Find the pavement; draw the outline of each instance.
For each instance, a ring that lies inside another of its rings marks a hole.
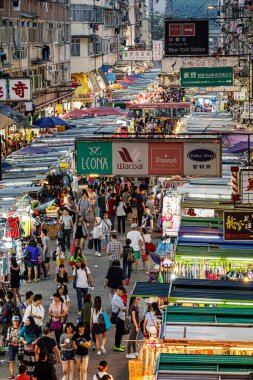
[[[115,329],[113,325],[107,335],[107,340],[106,347],[107,353],[104,355],[98,356],[96,351],[90,351],[89,359],[88,374],[87,380],[92,380],[94,375],[97,371],[97,367],[100,360],[105,360],[108,362],[109,366],[108,372],[112,374],[114,380],[129,380],[128,367],[128,359],[126,359],[126,353],[113,352]],[[109,294],[108,290],[103,287],[104,280],[108,267],[108,258],[105,251],[102,251],[102,256],[98,257],[94,255],[94,250],[85,249],[85,255],[87,256],[88,266],[92,273],[95,283],[95,288],[91,295],[94,297],[98,295],[102,297],[102,304],[104,308],[106,308],[108,315],[110,315],[110,309]],[[54,261],[51,270],[52,275],[46,281],[42,280],[37,283],[25,284],[21,290],[21,294],[24,295],[27,291],[32,290],[35,294],[40,292],[43,296],[43,305],[48,313],[48,308],[52,300],[52,295],[56,290],[56,286],[54,282],[55,265]],[[76,324],[78,314],[76,292],[70,283],[68,287],[71,304],[71,308],[70,321]],[[136,281],[147,281],[148,279],[144,271],[139,269],[137,273],[132,272],[132,277],[129,285],[127,288],[129,296]],[[0,380],[6,380],[9,375],[8,365],[7,360],[0,370]],[[59,380],[62,378],[62,366],[57,364],[56,367]],[[126,234],[122,235],[118,235],[118,239],[125,245]],[[127,222],[127,232],[129,229],[131,222]],[[125,335],[122,340],[127,340],[129,336]],[[67,263],[71,255],[68,252]],[[127,342],[126,341],[121,343],[126,346]],[[74,378],[76,380],[76,370]],[[54,337],[54,333],[52,333],[52,337]],[[15,375],[17,375],[17,371],[15,371]],[[46,317],[44,321],[47,321]]]

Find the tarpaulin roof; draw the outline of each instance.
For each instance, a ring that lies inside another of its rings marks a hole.
[[[166,283],[163,284],[157,283],[141,282],[137,282],[134,287],[134,288],[132,292],[132,296],[143,297],[143,298],[154,297],[168,297],[169,292],[170,284]]]
[[[53,150],[51,148],[51,150],[47,148],[35,146],[28,146],[24,148],[23,148],[18,151],[15,152],[11,155],[26,155],[39,154],[43,154],[48,153]]]
[[[249,141],[251,142],[249,144],[248,141],[242,141],[227,149],[228,154],[229,153],[239,153],[244,152],[248,150],[248,147],[249,145],[251,150],[253,147],[253,141]]]
[[[124,115],[124,111],[111,107],[98,107],[94,108],[90,108],[86,110],[87,112],[87,114],[91,115],[93,114],[102,116],[115,115]]]
[[[75,109],[67,113],[62,117],[66,118],[77,118],[89,115],[87,112],[87,110],[77,109]]]

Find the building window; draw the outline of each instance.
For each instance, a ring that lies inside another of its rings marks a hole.
[[[72,56],[76,56],[79,57],[80,55],[80,39],[72,39],[71,50],[71,54]]]
[[[4,0],[0,0],[0,10],[4,8]]]
[[[103,8],[85,4],[80,4],[82,5],[73,5],[71,6],[72,18],[73,22],[82,22],[93,23],[91,22],[102,23],[103,21]]]

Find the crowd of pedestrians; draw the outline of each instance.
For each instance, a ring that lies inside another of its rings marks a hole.
[[[145,178],[137,184],[131,178],[117,179],[107,182],[101,180],[95,183],[84,182],[81,193],[74,198],[69,189],[64,189],[60,198],[55,202],[59,205],[58,234],[55,251],[51,252],[52,243],[45,229],[29,238],[24,252],[28,282],[52,279],[55,287],[49,309],[45,308],[42,295],[31,291],[26,293],[25,300],[21,299],[19,290],[20,286],[19,269],[16,260],[12,261],[11,291],[1,297],[0,332],[9,348],[10,379],[15,379],[15,364],[17,357],[20,362],[18,380],[24,380],[31,375],[33,380],[56,380],[55,363],[62,364],[63,380],[73,380],[76,370],[78,380],[86,380],[89,360],[90,349],[95,349],[98,356],[106,355],[107,347],[107,332],[111,324],[115,324],[115,339],[113,347],[115,352],[125,352],[125,348],[122,344],[122,336],[130,333],[126,356],[130,358],[138,357],[137,347],[135,342],[140,331],[145,335],[155,333],[149,330],[149,316],[142,325],[138,307],[139,298],[128,299],[127,288],[130,282],[132,271],[150,267],[150,258],[146,243],[152,244],[151,237],[156,224],[158,205],[153,189]],[[108,267],[105,271],[104,287],[108,292],[111,308],[106,311],[99,289],[95,288],[95,281],[89,267],[87,253],[94,247],[98,262],[101,256],[108,256]],[[107,362],[102,360],[94,379],[113,379],[107,372]],[[70,306],[69,285],[75,289],[78,311],[73,324],[73,311]],[[149,312],[154,325],[160,324],[158,305],[151,304]],[[131,229],[126,231],[127,220]],[[93,297],[89,292],[95,289]],[[55,266],[51,265],[54,259]]]

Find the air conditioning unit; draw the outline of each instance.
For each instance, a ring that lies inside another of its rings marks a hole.
[[[51,85],[51,80],[44,80],[42,83],[42,87],[45,88],[49,88]]]

